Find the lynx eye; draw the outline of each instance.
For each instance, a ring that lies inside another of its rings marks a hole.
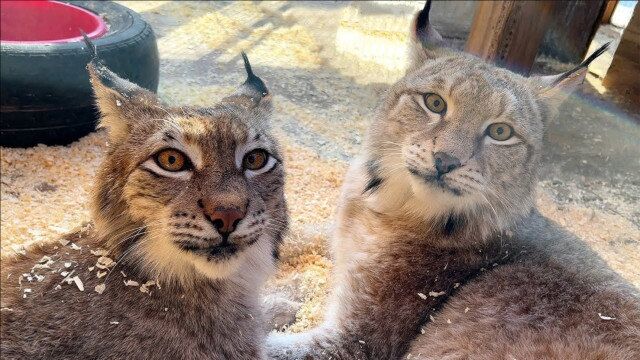
[[[250,170],[254,171],[259,170],[265,167],[268,163],[269,155],[266,150],[260,149],[256,149],[247,153],[244,157],[242,163],[242,167],[246,170]]]
[[[167,171],[174,172],[182,171],[186,169],[188,164],[188,160],[184,154],[178,150],[174,149],[165,149],[158,152],[154,157],[156,162],[158,166]]]
[[[512,127],[505,123],[495,123],[490,125],[487,129],[487,135],[493,139],[497,141],[505,141],[511,138],[514,132]]]
[[[431,111],[438,114],[444,114],[447,108],[446,103],[443,98],[439,95],[434,93],[428,93],[424,95],[424,102],[426,107]]]

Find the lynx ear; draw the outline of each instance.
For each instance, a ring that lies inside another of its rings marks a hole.
[[[94,92],[96,103],[101,115],[99,127],[107,128],[111,142],[118,142],[127,136],[133,123],[147,117],[148,112],[154,113],[159,112],[157,98],[153,93],[125,79],[121,78],[109,69],[98,59],[95,46],[84,34],[85,42],[92,53],[92,60],[87,66],[90,81]]]
[[[441,48],[444,44],[443,38],[435,29],[429,20],[429,15],[431,7],[432,1],[428,0],[422,10],[418,12],[412,22],[410,34],[410,49],[409,70],[416,69],[426,61],[437,57],[437,49]]]
[[[552,106],[557,108],[563,101],[583,83],[587,73],[589,64],[606,51],[610,43],[606,43],[598,49],[580,64],[571,70],[561,74],[557,75],[533,77],[531,79],[540,97]]]
[[[253,73],[249,60],[245,52],[241,53],[244,62],[244,66],[247,73],[247,78],[243,84],[239,87],[233,95],[227,97],[222,100],[223,103],[230,103],[250,109],[257,108],[267,110],[271,110],[271,95],[264,82],[264,81]]]

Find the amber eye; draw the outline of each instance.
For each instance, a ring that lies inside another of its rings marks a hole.
[[[175,149],[166,149],[158,152],[155,156],[155,160],[158,165],[163,169],[167,171],[174,172],[181,171],[186,169],[188,164],[188,160],[185,155],[181,152]]]
[[[265,150],[261,149],[255,149],[246,154],[243,159],[242,165],[244,169],[249,170],[254,170],[252,171],[258,170],[266,166],[269,156],[269,155]]]
[[[512,137],[513,133],[514,133],[513,128],[509,125],[505,123],[495,123],[490,125],[487,129],[487,135],[493,139],[499,141],[505,141]]]
[[[446,103],[442,97],[434,93],[428,93],[424,95],[424,101],[427,108],[431,111],[438,114],[444,114],[447,108]]]

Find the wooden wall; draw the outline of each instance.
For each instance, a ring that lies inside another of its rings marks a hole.
[[[603,85],[610,91],[622,95],[626,102],[633,109],[640,110],[640,5],[636,5],[633,15],[628,25],[624,31],[620,42],[617,48],[611,65],[603,81]]]

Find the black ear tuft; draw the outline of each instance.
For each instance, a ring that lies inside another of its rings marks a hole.
[[[607,42],[599,48],[592,54],[580,64],[580,67],[586,67],[598,57],[604,53],[609,47],[611,43],[612,42]]]
[[[418,59],[414,59],[415,64],[421,64],[429,58],[433,58],[435,54],[429,53],[430,51],[444,46],[444,42],[442,37],[436,30],[430,21],[430,12],[432,4],[431,0],[425,2],[423,9],[418,12],[414,18],[411,29],[412,34],[411,35],[413,46],[417,48],[414,51],[414,55],[423,55],[418,57]],[[423,54],[421,53],[420,48],[424,49],[427,53]]]
[[[257,92],[263,97],[268,96],[269,92],[267,88],[262,79],[261,79],[253,73],[249,60],[245,52],[241,52],[244,63],[245,69],[247,73],[247,78],[243,85],[248,87]]]
[[[607,50],[611,43],[612,42],[607,42],[599,48],[593,53],[577,66],[571,70],[566,72],[556,79],[553,85],[555,85],[561,82],[569,77],[573,74],[581,69],[587,68],[593,61],[601,55]]]
[[[97,63],[98,59],[97,49],[95,45],[90,39],[85,32],[81,29],[80,30],[80,31],[83,37],[84,41],[87,46],[88,50],[90,51],[91,59],[92,62],[96,61]]]
[[[416,34],[426,34],[428,30],[429,20],[429,16],[432,0],[426,0],[424,7],[419,13],[416,19],[415,28]],[[422,36],[418,35],[419,39]]]

